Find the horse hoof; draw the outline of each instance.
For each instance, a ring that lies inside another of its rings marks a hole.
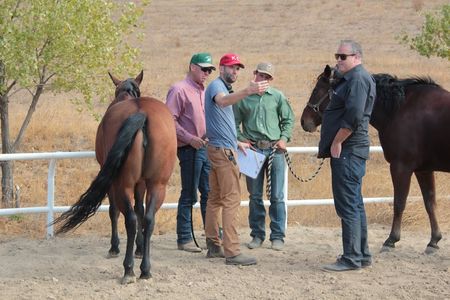
[[[126,275],[122,278],[121,283],[123,285],[134,283],[136,282],[136,277],[134,276]]]
[[[396,248],[388,246],[384,245],[383,245],[380,251],[380,253],[389,252],[395,251],[393,250]]]
[[[148,274],[141,273],[140,278],[141,279],[145,279],[143,280],[149,279],[153,278],[152,277],[151,273],[146,273]]]
[[[138,259],[142,259],[143,258],[143,254],[141,253],[136,252],[135,254],[135,258]]]
[[[109,251],[107,257],[108,258],[115,258],[119,256],[119,252],[115,252]]]
[[[438,249],[434,247],[428,246],[427,246],[424,253],[428,255],[432,255],[438,252]]]

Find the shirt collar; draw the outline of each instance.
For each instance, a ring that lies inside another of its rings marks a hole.
[[[358,65],[357,65],[350,70],[346,73],[345,73],[343,77],[345,80],[349,80],[354,74],[354,73],[359,72],[359,71],[362,67],[362,65],[360,64]]]
[[[203,84],[200,84],[196,82],[188,75],[186,77],[186,81],[192,86],[195,88],[203,91],[205,88]]]
[[[265,93],[267,93],[271,95],[273,95],[273,89],[270,85],[266,90]]]

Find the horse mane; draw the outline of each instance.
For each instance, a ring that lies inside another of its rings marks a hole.
[[[133,97],[136,98],[140,97],[140,90],[139,86],[134,79],[130,78],[126,80],[122,82],[122,84],[117,87],[115,95],[116,97],[117,98],[119,94],[124,92],[127,93]]]
[[[436,87],[440,87],[436,82],[429,77],[411,77],[403,79],[399,79],[395,76],[389,74],[383,73],[378,74],[374,74],[372,75],[376,82],[376,96],[377,102],[381,102],[383,108],[386,113],[390,115],[394,114],[403,104],[405,101],[405,92],[408,87],[426,85]]]

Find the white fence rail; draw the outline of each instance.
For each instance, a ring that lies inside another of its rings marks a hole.
[[[10,208],[4,209],[0,209],[0,216],[23,214],[47,213],[47,224],[51,224],[54,219],[54,214],[67,211],[70,207],[68,206],[55,206],[55,178],[56,162],[61,159],[88,158],[94,158],[96,154],[92,151],[83,151],[79,152],[54,152],[32,153],[0,154],[0,161],[23,160],[49,160],[47,187],[47,206],[39,207]],[[284,198],[286,206],[315,205],[329,205],[333,204],[333,199],[304,199],[300,200],[294,199],[288,199],[288,168],[286,167],[285,176]],[[287,147],[288,153],[312,154],[317,153],[317,147]],[[394,199],[391,197],[378,197],[376,198],[364,198],[364,203],[385,202],[390,202]],[[177,208],[177,203],[164,203],[161,208],[164,209],[173,209]],[[47,226],[47,238],[52,237],[54,233],[54,226]],[[381,146],[371,146],[369,152],[382,152]],[[98,211],[108,211],[110,205],[101,205]],[[250,201],[241,201],[241,206],[248,206]],[[266,206],[270,204],[268,200],[263,201]],[[199,208],[199,202],[194,207]]]

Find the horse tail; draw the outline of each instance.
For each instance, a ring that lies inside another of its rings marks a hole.
[[[118,133],[116,141],[110,150],[106,159],[97,176],[92,182],[86,192],[81,195],[79,199],[71,208],[56,219],[51,225],[63,222],[65,223],[57,229],[56,234],[67,232],[79,226],[89,218],[96,213],[111,186],[113,181],[118,175],[127,157],[138,131],[144,128],[147,118],[146,114],[139,112],[127,118],[122,125]]]

